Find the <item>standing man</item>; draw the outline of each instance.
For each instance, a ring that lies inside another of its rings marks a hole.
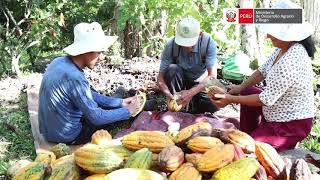
[[[194,113],[214,112],[218,110],[216,106],[212,103],[207,95],[204,91],[206,82],[212,77],[217,78],[217,71],[214,66],[216,62],[217,47],[215,41],[211,38],[209,34],[200,31],[200,23],[192,17],[188,17],[181,20],[176,27],[176,36],[168,42],[162,54],[161,60],[160,71],[158,77],[158,84],[160,88],[169,100],[176,99],[178,104],[185,108],[189,103],[189,112]]]
[[[70,56],[59,57],[53,60],[48,67],[43,77],[39,94],[39,124],[40,132],[47,141],[59,143],[74,144],[83,144],[89,142],[93,133],[104,125],[123,120],[129,119],[132,114],[136,114],[139,110],[139,103],[136,97],[125,99],[114,98],[105,96],[98,93],[90,87],[89,83],[84,74],[83,69],[87,67],[93,69],[97,61],[104,58],[103,52],[117,40],[117,36],[105,36],[100,24],[96,22],[91,23],[81,23],[75,26],[74,31],[74,43],[63,49]]]

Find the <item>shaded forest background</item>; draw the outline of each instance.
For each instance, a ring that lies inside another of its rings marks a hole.
[[[61,50],[73,41],[73,28],[75,24],[82,22],[89,22],[96,21],[102,24],[107,34],[120,36],[117,42],[107,54],[113,57],[119,57],[128,58],[146,56],[150,56],[155,57],[160,55],[164,45],[167,40],[174,35],[174,27],[177,21],[188,15],[193,16],[201,22],[202,30],[210,33],[219,46],[219,53],[222,55],[227,55],[239,50],[243,51],[250,56],[252,60],[260,60],[264,55],[264,45],[270,46],[270,42],[265,42],[264,34],[259,33],[254,25],[227,25],[222,23],[222,8],[245,7],[263,8],[271,7],[275,0],[239,0],[228,0],[224,1],[212,0],[194,0],[190,1],[178,0],[95,0],[88,1],[82,0],[69,1],[65,0],[50,0],[46,1],[38,0],[1,0],[0,6],[0,76],[8,75],[20,76],[25,72],[43,71],[43,66],[54,57],[64,54]],[[307,9],[306,14],[307,19],[311,22],[319,29],[320,14],[315,10],[320,6],[319,1],[313,0],[297,1]]]

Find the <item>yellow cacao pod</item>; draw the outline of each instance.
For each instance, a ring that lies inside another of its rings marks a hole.
[[[260,166],[259,162],[254,158],[247,157],[249,158],[243,158],[223,167],[215,172],[212,179],[217,180],[248,180],[255,175],[258,170]]]
[[[176,96],[174,99],[170,99],[168,102],[168,107],[169,111],[175,112],[179,112],[183,107],[183,106],[178,104],[176,100]]]
[[[143,148],[147,148],[153,152],[155,153],[159,153],[164,148],[169,146],[174,145],[173,141],[163,133],[162,132],[154,131],[136,131],[126,135],[125,135],[121,141],[124,147],[125,147],[131,150],[138,150]]]
[[[153,171],[144,169],[128,168],[123,168],[125,169],[120,169],[112,172],[106,175],[105,180],[123,180],[127,179],[134,180],[165,180],[166,178],[159,174]]]
[[[46,164],[51,165],[56,159],[56,157],[54,153],[50,151],[44,150],[40,150],[42,151],[38,151],[38,153],[36,157],[35,162],[42,162]]]
[[[197,153],[193,153],[191,154],[186,154],[185,157],[186,162],[188,162],[192,164],[196,167],[198,161],[202,158],[203,154]]]
[[[76,164],[82,168],[90,172],[103,174],[104,173],[108,173],[114,170],[119,168],[123,165],[124,161],[124,158],[120,156],[116,153],[110,150],[107,150],[101,146],[100,146],[92,144],[85,146],[81,147],[75,151],[74,155]]]
[[[92,135],[91,139],[91,143],[94,144],[101,145],[105,145],[110,144],[110,143],[112,139],[112,137],[107,130],[102,129],[97,131]]]
[[[256,155],[259,161],[265,169],[268,175],[272,176],[273,178],[277,178],[282,171],[284,170],[285,166],[285,164],[282,158],[272,146],[266,143],[262,142],[256,142]]]
[[[32,162],[29,164],[21,169],[14,175],[13,180],[33,180],[44,179],[46,175],[47,175],[51,172],[51,168],[47,163],[39,162]]]
[[[170,175],[169,180],[201,180],[202,178],[202,176],[196,168],[190,163],[184,163],[175,171]]]
[[[187,147],[194,152],[199,153],[203,153],[210,149],[216,145],[223,145],[224,143],[219,139],[214,137],[206,136],[200,136],[193,138],[187,142]]]
[[[228,144],[224,145],[217,145],[206,152],[203,155],[199,160],[197,163],[197,168],[199,171],[208,172],[212,172],[217,170],[229,164],[233,160],[234,156],[234,146],[231,144]]]
[[[89,176],[84,179],[86,180],[106,180],[106,176],[108,175],[105,174],[96,174]]]
[[[191,125],[180,130],[178,134],[173,139],[176,144],[180,144],[185,142],[189,140],[191,138],[193,138],[193,135],[197,134],[198,137],[198,135],[201,136],[210,135],[212,131],[212,126],[207,122],[200,122]]]
[[[222,140],[232,144],[238,145],[245,153],[254,153],[255,151],[255,141],[251,136],[246,133],[239,130],[233,129],[227,129],[222,132],[221,138]]]

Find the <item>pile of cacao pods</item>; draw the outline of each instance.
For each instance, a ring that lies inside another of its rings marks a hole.
[[[266,180],[279,179],[284,180],[299,179],[303,180],[312,179],[312,175],[304,160],[300,160],[290,163],[282,159],[275,149],[268,144],[256,141],[249,135],[241,131],[234,129],[213,129],[209,123],[205,122],[200,122],[179,130],[175,133],[171,132],[147,131],[136,131],[116,140],[105,130],[96,131],[92,136],[91,142],[80,147],[72,155],[66,145],[59,144],[50,151],[44,151],[38,154],[34,162],[29,162],[22,165],[18,163],[13,165],[10,170],[14,180],[33,179],[52,179],[74,180],[78,179],[97,180],[156,180],[160,179],[179,180],[199,180],[203,179],[226,180]]]

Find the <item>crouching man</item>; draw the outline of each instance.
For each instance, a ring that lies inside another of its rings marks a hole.
[[[106,96],[100,94],[90,87],[89,83],[84,74],[83,69],[87,67],[93,69],[97,61],[104,58],[103,52],[117,40],[117,36],[106,36],[103,31],[101,25],[96,22],[91,23],[80,23],[74,27],[74,43],[63,49],[69,56],[59,57],[51,62],[43,76],[39,94],[39,123],[40,133],[44,136],[47,141],[59,143],[74,144],[81,144],[89,142],[92,134],[98,129],[102,128],[104,125],[123,120],[127,120],[133,114],[139,111],[139,100],[135,97],[124,99],[114,98]]]

